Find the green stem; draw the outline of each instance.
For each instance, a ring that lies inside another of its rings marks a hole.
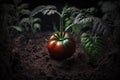
[[[71,24],[67,27],[66,27],[65,31],[66,31],[71,27],[76,24],[73,23]]]
[[[64,11],[61,12],[63,13],[60,13],[56,11],[56,12],[60,17],[60,31],[59,29],[60,33],[61,38],[62,37],[63,27],[63,23]]]
[[[60,32],[63,32],[63,17],[61,15],[60,20]]]
[[[63,32],[63,23],[64,11],[61,13],[60,13],[56,11],[56,12],[60,17],[60,32]]]
[[[62,33],[63,31],[63,15],[61,13],[60,20],[60,36],[63,37]]]
[[[56,11],[56,12],[60,17],[60,27],[59,32],[60,30],[60,36],[62,36],[63,28],[63,15]]]

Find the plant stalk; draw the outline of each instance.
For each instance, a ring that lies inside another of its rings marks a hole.
[[[60,32],[63,32],[63,17],[61,15],[60,20]]]
[[[65,31],[66,31],[71,27],[76,24],[73,23],[71,24],[67,27],[66,27]]]
[[[62,38],[63,26],[63,16],[61,14],[60,19],[60,35]]]

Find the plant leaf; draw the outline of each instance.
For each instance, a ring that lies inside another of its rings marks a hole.
[[[19,12],[23,15],[30,15],[31,13],[31,11],[27,9],[23,9]]]
[[[32,10],[31,16],[33,16],[39,13],[40,12],[42,12],[45,16],[45,14],[50,15],[56,13],[57,10],[55,6],[51,5],[46,5],[48,6],[43,5],[41,6],[36,7],[33,11]]]
[[[80,13],[80,10],[78,8],[74,7],[66,7],[64,8],[64,12],[65,14],[69,13],[73,16]]]
[[[81,13],[79,13],[75,18],[73,23],[75,24],[79,24],[79,23],[82,18],[83,14]]]
[[[42,20],[39,18],[32,18],[32,22],[34,23],[38,21],[40,22]]]
[[[92,22],[92,25],[91,26],[92,26],[92,33],[97,34],[97,35],[102,35],[103,36],[106,35],[106,34],[109,35],[110,33],[108,33],[109,32],[109,28],[106,25],[105,23],[102,22],[101,19],[97,18],[97,17],[93,17],[92,15],[91,17],[83,18],[83,19],[79,18],[79,16],[76,17],[74,21],[75,24],[80,24],[83,25],[83,26],[89,23],[89,22]],[[90,26],[90,25],[87,25]],[[104,32],[106,32],[104,33]],[[107,33],[105,34],[105,33]],[[86,27],[86,26],[85,26]]]
[[[94,64],[102,54],[105,50],[105,47],[103,39],[100,37],[95,36],[91,36],[86,33],[83,33],[81,36],[81,43],[83,46],[83,47],[89,58],[89,61]]]
[[[11,27],[20,32],[24,31],[23,30],[23,28],[19,26],[13,26]]]
[[[41,28],[40,24],[36,23],[34,25],[35,30],[36,29],[40,29]]]
[[[16,8],[19,10],[19,11],[23,9],[28,8],[28,4],[27,3],[23,3],[25,4],[22,4]]]
[[[20,26],[25,23],[29,23],[30,21],[30,19],[28,18],[24,18],[19,22],[19,26]]]

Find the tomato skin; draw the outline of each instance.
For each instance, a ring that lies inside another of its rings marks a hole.
[[[76,44],[75,46],[75,41],[71,35],[70,33],[66,32],[64,36],[64,39],[62,40],[58,40],[58,38],[57,34],[53,34],[50,38],[50,39],[48,43],[48,50],[50,54],[51,57],[55,59],[65,59],[71,57],[75,51],[75,48]]]

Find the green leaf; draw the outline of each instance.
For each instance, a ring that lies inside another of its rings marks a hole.
[[[89,34],[85,33],[84,32],[81,36],[82,38],[85,37],[89,37]]]
[[[70,13],[72,15],[78,14],[80,11],[78,8],[74,7],[65,7],[64,11],[65,9],[65,13]]]
[[[39,18],[32,18],[32,23],[34,23],[38,21],[40,22],[42,20]]]
[[[65,26],[69,26],[72,22],[70,19],[66,21]]]
[[[89,58],[89,61],[94,64],[99,58],[105,50],[104,40],[100,37],[96,36],[90,36],[86,33],[83,33],[81,37],[81,43],[83,46],[83,47]]]
[[[25,23],[29,23],[30,22],[29,18],[23,18],[19,23],[20,26]]]
[[[47,15],[51,15],[55,13],[57,11],[55,10],[51,10],[49,11],[48,11]]]
[[[19,12],[23,15],[30,15],[31,13],[31,11],[27,9],[23,9]]]
[[[28,4],[24,3],[25,4],[22,4],[16,9],[21,10],[27,8],[28,8]]]
[[[23,27],[21,28],[26,32],[31,32],[35,33],[39,28],[40,31],[41,27],[38,21],[40,21],[40,18],[28,17],[26,18],[21,19],[21,20],[18,25]]]
[[[89,38],[83,37],[82,37],[81,40],[82,44],[83,43]]]
[[[40,29],[41,28],[40,24],[36,23],[34,25],[35,30],[36,29]]]
[[[33,16],[39,13],[40,12],[44,14],[45,15],[50,15],[56,13],[57,11],[56,7],[52,5],[46,5],[48,6],[42,5],[40,6],[39,6],[32,10],[34,11],[31,12],[31,16]]]
[[[91,42],[93,41],[89,38],[88,38],[83,42],[86,44],[90,42]]]
[[[24,31],[23,30],[23,28],[19,26],[13,26],[11,27],[20,32]]]
[[[86,42],[85,48],[91,47],[90,46],[91,42],[90,40],[87,44]]]
[[[74,25],[72,28],[72,30],[73,34],[78,35],[79,35],[80,32],[82,27],[81,25]]]

